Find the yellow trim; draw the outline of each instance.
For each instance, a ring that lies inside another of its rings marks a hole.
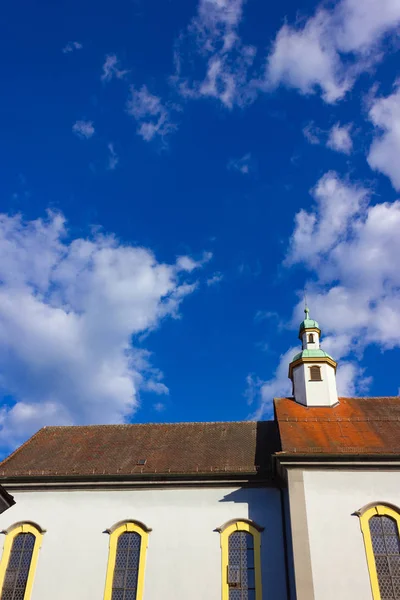
[[[368,509],[360,515],[360,522],[361,530],[363,535],[370,580],[373,600],[381,600],[378,578],[375,559],[369,525],[370,518],[376,515],[386,515],[392,518],[396,521],[399,532],[400,530],[400,514],[388,506],[382,505],[375,505]]]
[[[0,594],[2,591],[6,572],[14,539],[19,533],[32,533],[35,537],[35,541],[30,565],[26,587],[24,596],[24,600],[30,600],[31,596],[35,573],[37,564],[38,556],[42,541],[43,533],[37,528],[31,524],[27,523],[21,523],[6,532],[6,536],[4,544],[3,552],[0,564]]]
[[[325,356],[319,357],[301,357],[295,361],[291,362],[289,365],[289,378],[292,378],[293,370],[298,366],[302,364],[309,363],[326,363],[333,367],[336,373],[337,362],[329,357]]]
[[[262,600],[261,562],[261,536],[259,531],[252,525],[245,521],[238,520],[233,523],[221,531],[220,537],[222,561],[222,600],[229,600],[228,570],[229,556],[229,546],[228,541],[231,534],[236,531],[246,531],[253,535],[254,549],[254,555],[256,600]]]
[[[136,600],[142,600],[143,596],[144,583],[145,565],[146,555],[148,544],[148,532],[133,522],[126,522],[115,529],[110,533],[109,550],[109,554],[106,578],[104,600],[111,600],[112,596],[112,589],[116,557],[118,539],[121,534],[127,532],[137,532],[141,537],[141,543],[139,561],[137,589]]]

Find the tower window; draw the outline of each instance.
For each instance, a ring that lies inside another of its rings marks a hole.
[[[308,338],[309,343],[314,343],[314,336],[313,334],[309,334],[309,340]]]
[[[315,365],[310,367],[310,380],[313,381],[322,381],[321,372],[321,368],[318,366]]]

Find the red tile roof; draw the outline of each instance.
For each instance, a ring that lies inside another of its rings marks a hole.
[[[283,453],[309,454],[361,454],[365,455],[388,454],[400,454],[400,397],[370,397],[368,398],[339,398],[339,404],[334,407],[305,407],[297,403],[291,398],[281,398],[275,399],[275,410],[278,423],[282,449]]]
[[[277,428],[275,422],[221,422],[217,423],[136,424],[125,425],[45,427],[0,464],[0,481],[15,477],[28,477],[57,476],[61,477],[110,476],[127,476],[134,477],[183,475],[188,476],[238,475],[264,473],[269,469],[271,453],[276,451],[278,442]]]

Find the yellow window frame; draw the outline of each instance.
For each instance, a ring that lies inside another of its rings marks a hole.
[[[220,533],[220,538],[222,562],[222,600],[229,600],[228,568],[229,562],[229,536],[236,531],[242,531],[250,533],[253,537],[254,551],[255,583],[255,594],[256,600],[262,600],[261,556],[261,539],[260,528],[246,520],[236,520],[227,524],[219,529]]]
[[[4,532],[6,535],[2,557],[0,563],[0,595],[2,592],[6,573],[14,540],[19,533],[30,533],[34,535],[35,541],[30,565],[28,575],[26,587],[24,596],[24,600],[30,600],[33,586],[34,578],[36,570],[39,552],[41,545],[44,531],[37,527],[31,523],[19,523]]]
[[[106,578],[104,600],[112,600],[112,590],[117,550],[118,537],[125,532],[137,532],[141,537],[141,542],[139,560],[136,600],[143,600],[146,555],[148,544],[149,530],[143,525],[133,521],[129,521],[115,526],[107,531],[110,533],[109,550],[109,554]]]
[[[378,577],[370,530],[369,527],[369,521],[372,517],[377,515],[381,516],[385,515],[392,518],[396,521],[399,534],[400,536],[400,513],[395,509],[397,508],[382,504],[378,504],[374,505],[369,505],[357,513],[360,519],[360,525],[363,536],[370,580],[373,600],[381,600]]]

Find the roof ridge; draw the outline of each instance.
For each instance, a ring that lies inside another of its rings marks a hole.
[[[44,429],[52,429],[83,428],[102,428],[142,426],[151,426],[158,425],[156,426],[201,425],[214,425],[237,424],[252,423],[273,422],[273,418],[272,420],[248,420],[226,421],[191,421],[169,422],[157,422],[135,423],[126,423],[104,424],[71,425],[56,425],[46,426],[42,428],[33,436],[28,441],[37,435],[41,431]]]

